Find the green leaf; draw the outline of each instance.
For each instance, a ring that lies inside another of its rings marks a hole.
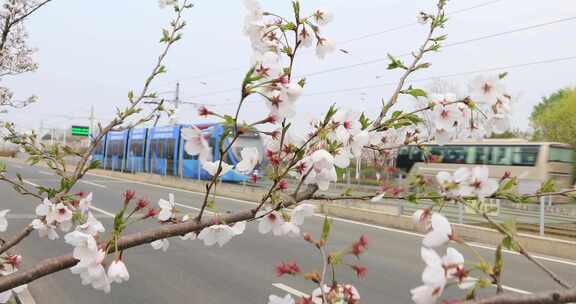
[[[390,54],[387,54],[387,56],[390,61],[390,62],[387,68],[389,70],[400,68],[406,70],[407,68],[401,61]]]
[[[404,93],[412,96],[416,98],[419,97],[426,97],[427,95],[427,94],[424,90],[416,88],[413,88],[411,87],[404,91]]]
[[[556,191],[556,187],[553,180],[552,179],[548,179],[543,183],[538,191],[538,193],[549,193],[554,192]]]
[[[494,268],[493,272],[495,276],[500,276],[500,275],[502,271],[503,264],[502,255],[502,244],[499,244],[495,253],[495,261]]]
[[[328,239],[330,231],[331,225],[331,220],[326,216],[325,216],[322,230],[321,239],[321,240],[325,241]]]
[[[305,86],[306,82],[306,78],[302,78],[297,82],[299,86],[303,88]]]

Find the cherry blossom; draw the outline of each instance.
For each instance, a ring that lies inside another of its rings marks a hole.
[[[115,259],[110,265],[107,272],[108,278],[109,279],[111,283],[121,283],[124,281],[128,281],[130,277],[129,273],[125,264],[122,260],[123,259]]]
[[[87,218],[85,223],[77,226],[76,230],[90,235],[95,236],[99,233],[101,233],[105,231],[105,229],[102,223],[95,218],[91,212],[88,212]]]
[[[422,12],[419,12],[417,15],[417,22],[422,25],[426,24],[428,22],[429,18],[429,17],[426,13]]]
[[[54,240],[59,238],[59,236],[54,225],[50,224],[46,224],[46,223],[39,219],[34,219],[31,223],[32,228],[38,231],[38,235],[42,238],[46,237],[51,240]]]
[[[498,188],[498,182],[489,178],[489,168],[485,166],[473,167],[470,179],[469,186],[471,189],[472,194],[476,195],[480,199],[482,199],[493,194]]]
[[[167,251],[170,245],[168,239],[160,239],[150,243],[153,249],[157,250],[161,250],[160,249],[165,252]]]
[[[327,38],[321,38],[317,41],[316,50],[316,54],[318,58],[323,59],[330,53],[334,52],[336,48],[333,42]]]
[[[292,298],[290,294],[287,294],[284,298],[274,295],[270,295],[269,297],[268,304],[294,304],[295,302],[293,298]]]
[[[83,214],[91,210],[92,204],[93,194],[91,193],[90,192],[87,196],[79,200],[78,208]]]
[[[487,104],[491,106],[497,103],[497,101],[503,99],[505,94],[505,87],[502,81],[498,75],[488,76],[484,76],[480,75],[473,79],[470,83],[469,87],[471,94],[472,99],[476,102],[483,103]]]
[[[418,209],[412,214],[411,219],[413,224],[418,225],[425,226],[423,227],[429,228],[430,222],[431,213],[430,209]]]
[[[235,236],[243,233],[245,229],[246,223],[245,221],[236,223],[232,226],[221,224],[215,225],[205,228],[199,233],[197,238],[203,241],[205,246],[211,246],[217,243],[221,247],[228,242]]]
[[[254,168],[258,163],[260,159],[260,156],[257,148],[253,147],[248,147],[250,148],[245,148],[241,151],[241,155],[242,159],[236,166],[235,169],[239,172],[244,173],[248,173],[252,172]]]
[[[314,205],[308,204],[300,204],[293,209],[291,215],[291,221],[295,224],[299,226],[303,224],[305,218],[308,217],[313,216],[314,214],[315,209]]]
[[[300,229],[298,225],[291,221],[287,221],[282,224],[282,233],[287,236],[290,237],[296,237],[300,236]]]
[[[313,290],[311,297],[314,304],[323,304],[322,295],[322,291],[332,302],[330,303],[359,303],[360,299],[360,295],[357,289],[353,286],[349,284],[339,284],[334,286],[330,286],[326,285],[322,286],[322,289],[319,287]]]
[[[171,193],[169,193],[169,200],[160,199],[158,202],[159,208],[160,206],[160,211],[158,214],[158,220],[161,221],[167,221],[175,216],[174,212],[175,210],[175,206],[174,195]]]
[[[318,185],[319,189],[324,191],[328,189],[331,182],[335,182],[337,179],[336,171],[334,165],[334,157],[330,153],[325,150],[321,149],[314,152],[312,154],[304,163],[310,163],[311,170],[307,177],[305,181],[307,183],[314,183]]]
[[[0,211],[0,232],[3,232],[7,230],[8,222],[6,218],[7,213],[11,211],[9,209],[5,209],[5,210]]]
[[[284,219],[281,213],[276,211],[272,211],[268,209],[262,209],[257,212],[255,216],[256,218],[260,217],[258,227],[259,232],[263,234],[268,234],[271,230],[275,236],[279,236],[284,234],[283,223],[284,225]]]
[[[209,175],[213,176],[217,174],[218,169],[219,165],[219,161],[209,162],[211,161],[207,161],[202,163],[202,168],[207,171]],[[221,172],[218,174],[221,176],[225,174],[230,170],[232,169],[232,166],[223,161],[222,160],[221,167]]]
[[[332,21],[333,19],[333,14],[326,9],[324,8],[317,8],[313,13],[313,17],[317,24],[321,25],[325,25]]]
[[[177,4],[177,0],[159,0],[159,7],[162,9],[169,6],[173,6]]]
[[[65,205],[63,203],[59,203],[55,205],[48,199],[44,199],[44,200],[41,204],[37,206],[36,211],[37,216],[46,216],[46,222],[50,224],[55,222],[60,223],[71,221],[73,215],[69,208]]]
[[[443,194],[448,196],[451,199],[459,197],[466,196],[470,194],[470,190],[466,183],[470,177],[471,174],[469,169],[466,167],[461,167],[454,172],[454,174],[444,171],[439,172],[436,176],[437,181]]]
[[[438,247],[444,244],[450,240],[453,236],[453,229],[449,221],[442,215],[438,213],[433,213],[430,221],[431,227],[431,231],[426,234],[423,240],[423,245],[430,248],[434,247]]]
[[[210,159],[210,148],[203,135],[201,130],[197,126],[192,126],[188,128],[183,128],[181,131],[183,137],[186,142],[184,149],[188,154],[194,156],[198,156],[201,162],[206,161]]]
[[[309,47],[313,45],[315,35],[313,30],[309,25],[305,24],[301,27],[301,28],[298,34],[298,38],[301,44],[305,47]]]
[[[337,140],[342,143],[347,145],[350,139],[357,134],[361,132],[362,126],[359,120],[360,116],[360,113],[353,111],[338,111],[334,116],[333,120],[337,125],[332,138]]]

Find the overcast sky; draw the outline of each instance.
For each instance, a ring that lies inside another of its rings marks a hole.
[[[127,90],[140,88],[160,49],[158,42],[160,30],[171,19],[171,10],[160,10],[156,0],[55,0],[30,19],[27,25],[31,38],[31,45],[38,48],[37,59],[41,67],[37,72],[3,80],[4,84],[14,89],[18,97],[34,94],[40,98],[39,102],[24,110],[11,111],[7,116],[23,127],[39,127],[41,120],[48,127],[65,127],[71,124],[86,124],[86,120],[61,116],[87,117],[91,105],[95,107],[96,116],[104,119],[112,116],[116,107],[126,102]],[[188,23],[183,40],[176,45],[167,62],[168,73],[154,83],[153,88],[159,92],[173,91],[178,80],[181,84],[182,100],[224,105],[211,107],[224,113],[234,110],[230,104],[238,100],[239,91],[216,92],[239,87],[250,53],[249,43],[242,33],[242,25],[245,12],[241,0],[196,0],[196,6],[185,15]],[[418,79],[521,64],[565,57],[576,56],[576,19],[512,34],[454,46],[428,58],[433,65],[428,71],[416,75],[413,79]],[[489,2],[486,6],[454,15],[447,26],[448,44],[552,21],[576,16],[576,2],[572,0],[529,1],[525,0],[451,0],[447,10],[452,12]],[[382,97],[387,97],[392,89],[387,83],[397,80],[397,74],[386,70],[387,61],[377,61],[371,64],[308,76],[304,95],[298,102],[298,121],[303,121],[307,116],[320,114],[332,103],[373,113]],[[418,10],[432,10],[434,0],[301,0],[302,6],[308,11],[320,5],[334,11],[335,19],[323,32],[333,40],[342,42],[414,22]],[[305,50],[297,60],[295,72],[297,76],[382,58],[388,53],[401,54],[415,49],[422,41],[426,28],[415,25],[399,30],[339,44],[348,54],[337,52],[323,61],[317,60],[311,50]],[[563,87],[576,85],[576,59],[509,69],[508,83],[510,92],[518,98],[514,106],[513,126],[526,130],[530,112],[541,97]],[[262,101],[252,100],[242,114],[248,121],[266,114]],[[287,13],[291,3],[287,0],[265,0],[261,3],[267,10]],[[186,105],[180,116],[183,123],[197,120],[196,109]],[[475,75],[447,78],[463,86]],[[344,90],[373,85],[366,89]],[[426,86],[426,82],[416,82],[416,86]]]

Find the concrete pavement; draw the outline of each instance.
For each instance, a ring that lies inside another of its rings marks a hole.
[[[287,292],[277,287],[309,293],[314,286],[300,279],[275,277],[274,266],[280,261],[297,260],[304,270],[317,269],[319,264],[317,252],[301,239],[280,238],[259,234],[254,224],[250,224],[244,234],[234,239],[222,248],[205,247],[200,241],[183,241],[173,238],[168,252],[155,251],[149,245],[125,251],[125,260],[131,274],[131,280],[119,285],[115,284],[110,295],[81,286],[79,277],[66,270],[53,276],[44,278],[31,284],[30,289],[38,303],[261,303],[266,303],[268,295],[272,293],[282,295]],[[337,274],[340,280],[354,284],[360,291],[363,303],[411,303],[408,290],[420,284],[420,276],[423,266],[419,256],[420,236],[416,234],[343,220],[335,220],[330,241],[332,248],[347,246],[362,234],[366,234],[370,241],[369,251],[361,257],[360,263],[369,268],[367,279],[357,281],[349,269],[342,268]],[[74,189],[94,193],[94,206],[111,213],[120,208],[122,191],[133,188],[139,196],[145,196],[153,203],[170,192],[175,194],[180,210],[193,212],[199,207],[202,194],[141,183],[94,176],[89,176]],[[504,281],[510,290],[532,292],[558,287],[547,277],[519,255],[505,254],[505,266]],[[24,257],[23,269],[33,265],[35,261],[70,252],[71,247],[63,243],[63,239],[52,241],[38,238],[36,232],[19,247]],[[2,208],[12,208],[11,215],[20,215],[17,219],[9,218],[9,232],[16,231],[31,221],[21,215],[31,215],[38,201],[18,195],[6,185],[0,185],[3,201]],[[8,163],[8,172],[20,172],[30,184],[54,185],[59,181],[46,170],[15,163]],[[566,279],[576,282],[576,262],[556,259],[544,259],[541,261]],[[249,208],[250,202],[231,199],[217,198],[216,207],[222,212],[232,212]],[[316,236],[320,233],[322,222],[320,217],[307,219],[303,228]],[[486,248],[476,247],[484,257],[493,257],[494,251]],[[112,220],[102,213],[101,219],[106,227],[110,227]],[[146,222],[143,226],[130,228],[148,228],[158,224]],[[471,256],[465,249],[461,249],[467,256]]]

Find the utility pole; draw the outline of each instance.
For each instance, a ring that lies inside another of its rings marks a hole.
[[[91,105],[90,110],[90,114],[89,118],[90,122],[88,139],[88,143],[89,145],[91,144],[93,139],[92,138],[94,131],[94,123],[95,119],[94,114],[94,107],[95,106]]]
[[[178,117],[177,117],[179,109],[180,101],[179,97],[180,95],[180,85],[178,81],[176,84],[176,87],[174,93],[174,100],[170,101],[174,103],[174,114],[172,118],[171,116],[170,123],[174,125],[178,123]]]

